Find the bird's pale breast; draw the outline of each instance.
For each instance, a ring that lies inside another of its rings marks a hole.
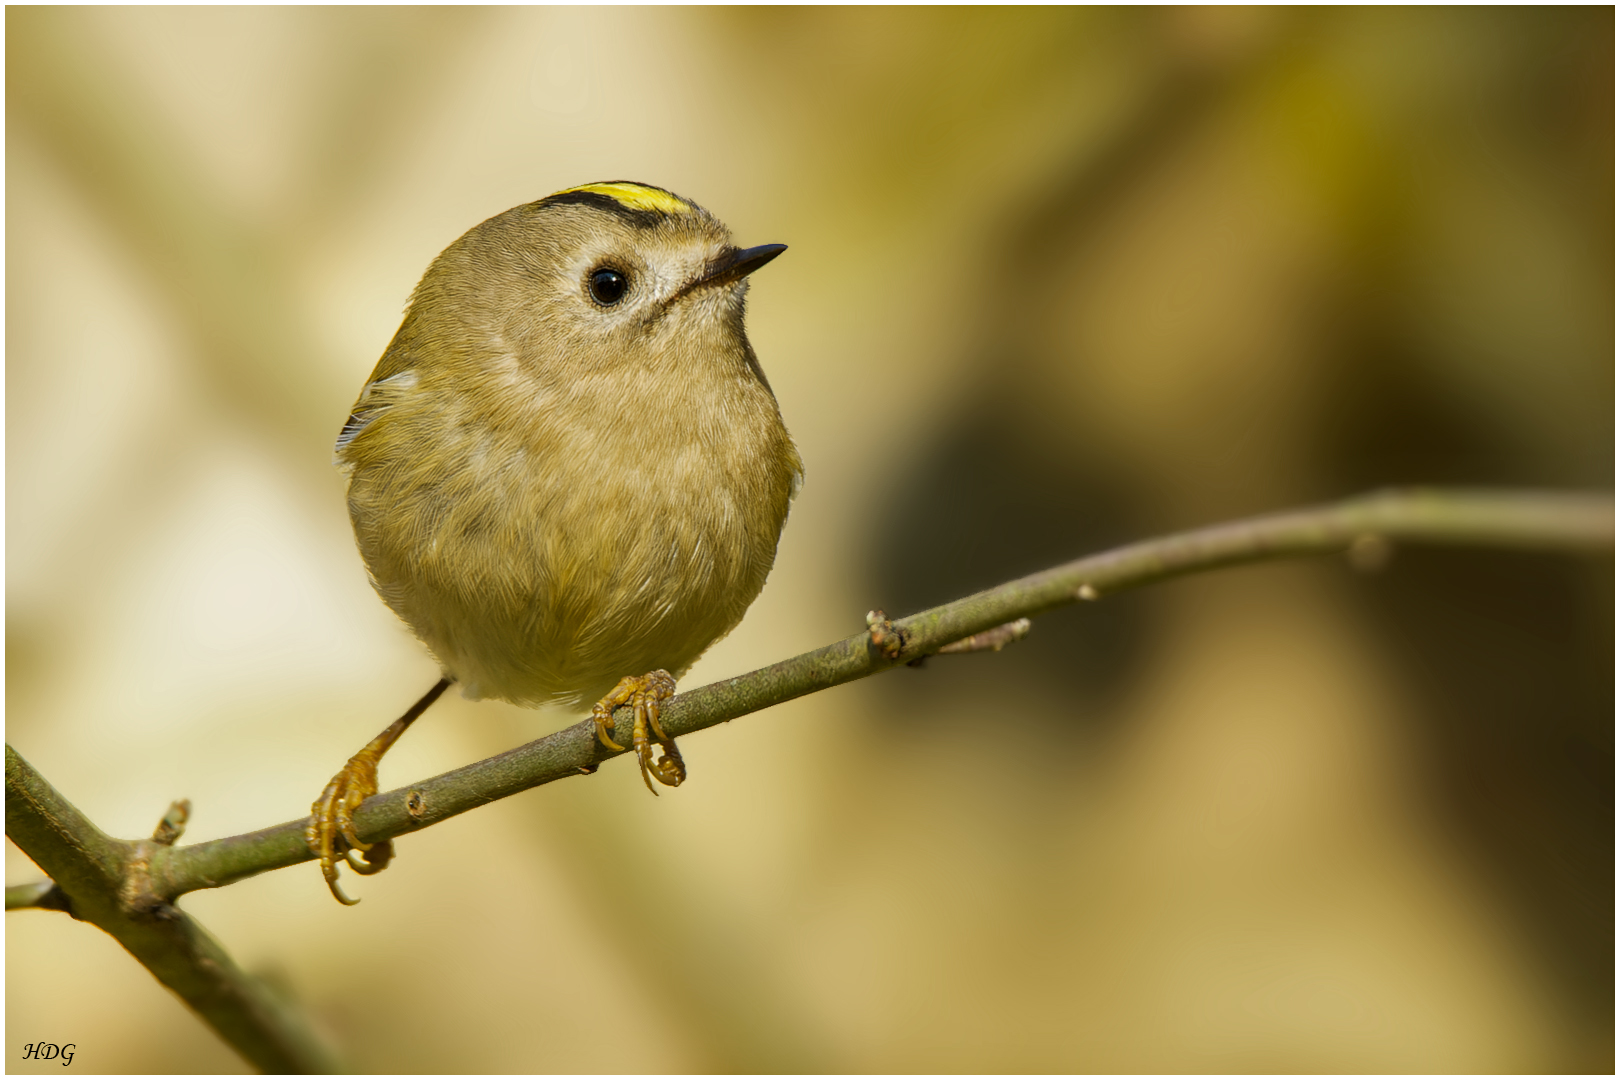
[[[350,508],[361,550],[381,596],[418,634],[471,697],[495,697],[527,705],[595,699],[625,675],[663,668],[678,674],[735,625],[765,583],[797,476],[799,463],[769,390],[752,378],[727,376],[670,388],[664,380],[642,388],[618,378],[614,395],[557,409],[538,399],[520,423],[504,410],[458,409],[454,415],[413,418],[408,409],[394,409],[378,423],[420,423],[439,432],[432,465],[407,458],[358,462],[351,479]]]

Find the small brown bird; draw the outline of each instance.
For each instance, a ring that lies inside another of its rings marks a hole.
[[[634,748],[645,782],[676,786],[686,777],[679,751],[658,723],[659,704],[673,695],[676,677],[737,624],[764,584],[803,467],[743,326],[748,276],[786,249],[780,244],[738,249],[724,226],[703,208],[662,188],[617,180],[571,188],[495,216],[470,230],[435,259],[414,291],[400,328],[367,381],[336,443],[337,461],[349,472],[348,507],[360,551],[376,591],[438,658],[444,677],[415,706],[351,759],[316,801],[306,838],[338,900],[336,849],[362,875],[382,870],[392,853],[389,843],[366,845],[356,837],[351,813],[377,789],[377,762],[404,730],[454,681],[472,698],[495,698],[529,706],[593,701],[598,737],[613,750],[611,710],[626,702],[635,708]]]

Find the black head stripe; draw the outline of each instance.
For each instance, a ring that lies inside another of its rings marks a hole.
[[[612,197],[599,192],[575,190],[552,195],[538,201],[534,206],[541,208],[558,205],[576,204],[588,206],[609,212],[632,224],[645,228],[652,228],[665,218],[664,214],[655,211],[635,209]]]

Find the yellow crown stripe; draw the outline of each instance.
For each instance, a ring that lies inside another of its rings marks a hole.
[[[599,194],[612,198],[632,210],[674,214],[689,213],[693,211],[692,205],[662,189],[629,182],[604,182],[582,185],[555,193],[560,195],[576,192],[587,192]]]

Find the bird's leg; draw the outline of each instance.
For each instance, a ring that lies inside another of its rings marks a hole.
[[[323,876],[335,898],[347,906],[359,902],[346,897],[339,886],[336,858],[337,839],[341,836],[345,844],[344,859],[355,872],[364,875],[374,874],[387,867],[393,853],[391,841],[384,840],[374,844],[362,842],[356,834],[352,814],[365,799],[378,791],[377,769],[381,758],[413,722],[435,702],[450,685],[450,678],[442,678],[410,709],[351,758],[329,783],[312,806],[312,815],[305,830],[306,844],[318,858]],[[356,860],[355,851],[361,852],[361,860]]]
[[[610,734],[613,728],[613,711],[618,705],[628,704],[633,707],[635,719],[632,742],[644,781],[651,792],[658,794],[651,781],[655,778],[665,786],[678,786],[686,777],[684,764],[674,740],[665,733],[659,722],[660,706],[675,694],[675,680],[667,671],[658,670],[642,676],[626,676],[592,708],[592,716],[599,740],[609,749],[623,751],[624,747],[614,742]],[[661,750],[661,756],[655,760],[652,747],[655,742]]]

